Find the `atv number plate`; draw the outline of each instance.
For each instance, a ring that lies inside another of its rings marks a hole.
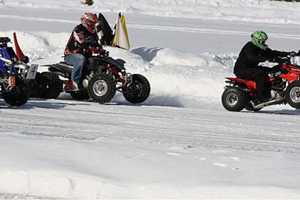
[[[38,68],[38,65],[36,64],[31,64],[30,68],[29,69],[27,74],[26,79],[35,79]]]

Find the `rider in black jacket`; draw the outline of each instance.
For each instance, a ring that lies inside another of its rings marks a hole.
[[[251,34],[251,40],[243,47],[235,64],[234,70],[234,74],[238,77],[244,79],[254,80],[256,82],[257,94],[257,98],[259,102],[263,102],[268,101],[271,97],[270,90],[271,90],[270,86],[268,82],[268,71],[270,71],[270,68],[259,66],[259,63],[264,61],[271,60],[277,57],[282,57],[286,56],[290,54],[289,52],[283,52],[270,49],[265,43],[268,38],[267,34],[262,31],[257,31]]]

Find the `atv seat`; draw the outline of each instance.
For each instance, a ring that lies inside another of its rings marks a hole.
[[[64,62],[60,62],[55,64],[49,65],[48,64],[49,68],[49,71],[54,72],[62,73],[63,74],[67,77],[71,77],[72,69],[73,71],[73,66],[68,64]]]

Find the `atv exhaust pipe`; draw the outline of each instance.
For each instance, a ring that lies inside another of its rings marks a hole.
[[[278,103],[283,101],[285,99],[282,97],[278,97],[280,98],[273,99],[269,101],[261,103],[257,105],[254,104],[252,100],[251,102],[251,106],[252,105],[254,109],[260,109],[267,106],[272,105],[278,104]]]

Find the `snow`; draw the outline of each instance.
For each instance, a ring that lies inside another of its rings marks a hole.
[[[287,23],[294,23],[299,24],[299,5],[292,3],[274,1],[264,0],[185,0],[154,0],[150,1],[146,0],[116,0],[107,2],[96,0],[93,6],[90,7],[78,4],[78,1],[68,0],[61,1],[57,0],[45,0],[42,5],[39,0],[19,0],[15,1],[11,0],[4,0],[4,5],[11,7],[40,8],[65,10],[72,9],[84,10],[89,9],[104,12],[120,12],[145,14],[154,16],[177,17],[202,18],[209,19],[216,19],[237,20],[257,22],[276,23],[284,24]]]
[[[121,94],[117,94],[110,104],[100,105],[92,102],[72,100],[68,94],[62,94],[58,100],[45,100],[33,99],[20,108],[9,108],[0,98],[0,199],[264,199],[299,199],[300,161],[299,111],[295,110],[288,106],[274,106],[264,109],[258,113],[246,112],[234,113],[226,111],[219,102],[224,85],[224,77],[232,75],[233,64],[242,45],[248,41],[250,33],[256,30],[266,30],[270,35],[269,43],[271,47],[284,50],[297,50],[299,39],[299,4],[260,0],[160,0],[150,1],[117,0],[106,2],[95,0],[95,4],[90,7],[82,5],[77,1],[39,0],[4,0],[0,7],[0,36],[12,36],[12,32],[16,31],[21,48],[31,59],[31,63],[45,64],[54,63],[62,60],[63,51],[71,30],[79,21],[80,15],[85,11],[103,12],[112,25],[118,11],[124,11],[127,19],[132,50],[128,51],[109,47],[105,47],[112,57],[125,59],[128,72],[144,74],[151,82],[151,94],[148,100],[140,105],[132,105],[125,101]]]

